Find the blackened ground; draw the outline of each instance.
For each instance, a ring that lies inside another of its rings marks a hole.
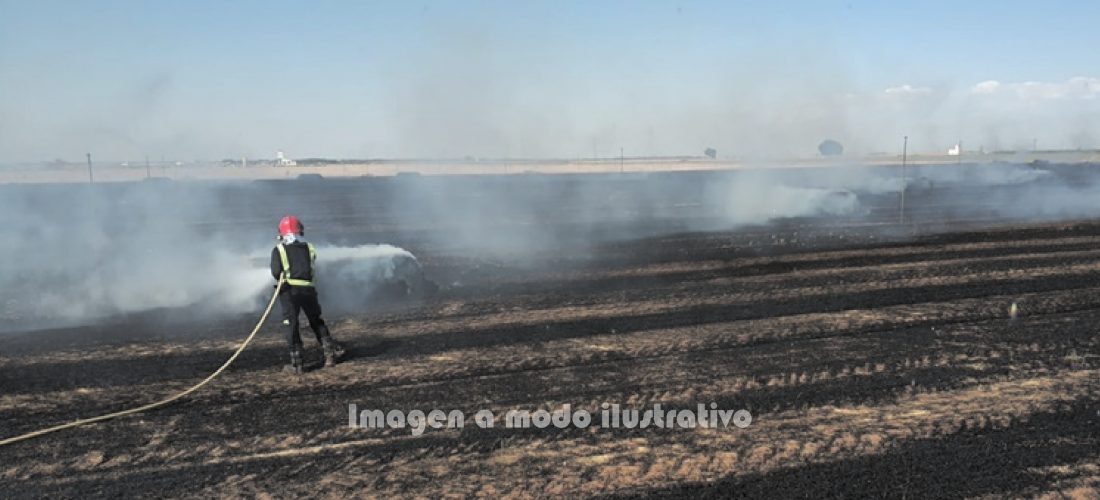
[[[414,231],[392,233],[417,250],[429,276],[443,285],[434,297],[330,318],[334,334],[350,348],[346,360],[335,368],[321,369],[315,346],[306,356],[313,369],[299,379],[278,372],[286,354],[277,325],[270,321],[262,338],[210,387],[169,408],[46,436],[0,449],[0,497],[179,496],[589,496],[971,497],[1044,495],[1094,498],[1100,489],[1100,337],[1100,223],[1089,221],[1018,225],[974,197],[950,198],[941,194],[912,194],[910,220],[899,226],[895,195],[864,196],[869,216],[786,219],[769,226],[701,231],[689,216],[550,226],[570,235],[518,256],[480,253],[467,243],[449,245]],[[253,315],[203,320],[149,314],[94,326],[7,333],[0,362],[0,437],[150,402],[193,384],[219,365],[252,325]],[[523,429],[431,429],[416,437],[409,429],[369,430],[348,428],[348,403],[363,409],[494,411],[556,409],[566,404],[598,414],[604,402],[632,408],[692,409],[713,402],[720,409],[748,409],[754,417],[750,427],[682,429]],[[363,223],[341,219],[347,241],[370,242],[380,234]],[[647,235],[579,241],[600,225],[625,235],[641,227]],[[341,183],[316,196],[338,201]],[[943,208],[953,200],[968,217]],[[1008,318],[1014,302],[1020,315]]]

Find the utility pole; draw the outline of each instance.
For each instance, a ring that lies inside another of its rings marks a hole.
[[[146,155],[145,158],[145,166],[147,177],[146,176],[147,179],[151,178],[150,164],[148,155]]]
[[[93,185],[94,181],[92,166],[91,155],[90,153],[86,153],[88,173],[89,179],[89,183]]]
[[[900,208],[899,213],[899,222],[904,225],[905,213],[905,195],[907,188],[906,172],[907,162],[907,143],[908,137],[904,135],[903,142],[903,159],[901,173],[902,182],[901,183]]]
[[[623,147],[620,147],[620,173],[621,175],[624,171],[624,151]]]

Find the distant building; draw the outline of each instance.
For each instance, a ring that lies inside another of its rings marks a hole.
[[[291,159],[286,158],[282,151],[277,151],[275,163],[276,166],[293,166],[297,165],[297,162]]]
[[[962,150],[961,147],[961,141],[947,150],[947,156],[959,156]]]

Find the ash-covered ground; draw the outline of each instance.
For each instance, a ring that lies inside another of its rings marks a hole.
[[[0,271],[4,347],[0,354],[0,437],[155,401],[198,381],[218,366],[250,329],[264,298],[255,291],[256,256],[269,252],[276,220],[291,213],[303,218],[308,240],[334,248],[386,243],[409,251],[438,291],[405,299],[376,284],[320,292],[335,336],[349,347],[344,363],[295,378],[278,373],[286,354],[279,325],[270,320],[261,338],[213,385],[173,406],[0,448],[0,497],[115,496],[145,492],[170,496],[665,496],[1089,496],[1100,491],[1100,351],[1095,327],[1100,319],[1100,171],[1093,165],[1002,165],[911,166],[903,185],[898,169],[879,167],[595,175],[427,176],[220,183],[190,182],[0,187],[0,208],[19,217],[1,247],[15,267]],[[349,427],[349,403],[363,409],[493,411],[557,409],[566,404],[598,415],[604,402],[630,408],[694,409],[700,404],[752,412],[750,426],[684,429],[578,427],[534,429],[481,428],[469,422],[463,429],[362,429]]]

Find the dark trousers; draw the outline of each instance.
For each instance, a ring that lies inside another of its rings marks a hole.
[[[291,351],[300,352],[302,347],[299,326],[299,320],[300,312],[304,312],[309,323],[319,343],[323,344],[330,339],[329,331],[321,315],[322,311],[317,296],[316,290],[311,287],[287,286],[280,292],[279,300],[283,316],[283,324],[287,331],[287,340]]]

